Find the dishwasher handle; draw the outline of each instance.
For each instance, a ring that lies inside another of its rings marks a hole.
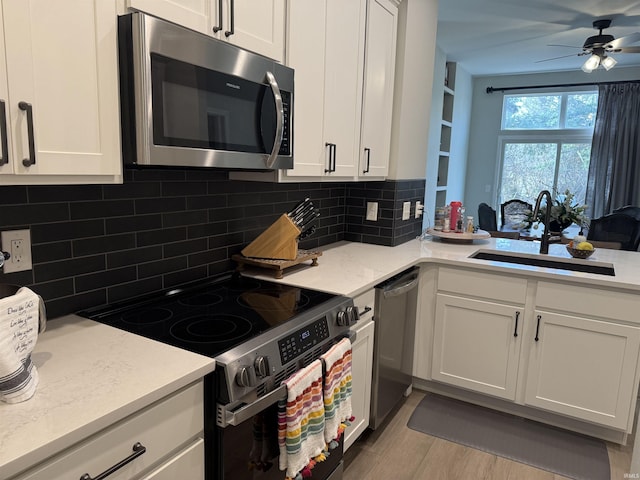
[[[391,282],[380,287],[384,298],[388,298],[403,295],[416,287],[419,280],[417,271],[413,271],[408,274],[400,277]]]

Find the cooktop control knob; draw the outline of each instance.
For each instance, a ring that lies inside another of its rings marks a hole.
[[[268,357],[262,356],[258,356],[255,360],[254,365],[256,374],[258,378],[264,378],[270,375],[270,367]]]
[[[240,366],[236,374],[236,382],[239,386],[244,387],[251,387],[255,386],[257,382],[255,370],[253,366]]]
[[[348,319],[346,311],[339,311],[337,314],[337,324],[340,326],[347,326],[348,324]]]
[[[359,319],[360,317],[359,312],[357,307],[353,306],[349,306],[346,310],[347,315],[348,319],[348,325],[352,325],[356,323]]]

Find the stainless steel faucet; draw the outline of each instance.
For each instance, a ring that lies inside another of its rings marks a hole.
[[[542,198],[546,195],[547,199],[547,207],[545,211],[544,224],[544,231],[541,238],[540,254],[548,254],[550,233],[549,232],[549,227],[550,217],[552,202],[551,193],[547,190],[542,190],[539,194],[536,200],[535,207],[533,213],[533,219],[535,220],[538,215]]]

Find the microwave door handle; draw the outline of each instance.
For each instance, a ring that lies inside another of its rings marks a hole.
[[[274,96],[276,107],[276,128],[274,144],[271,154],[265,158],[266,166],[267,168],[272,169],[279,153],[283,137],[283,121],[284,113],[281,93],[277,82],[274,76],[271,72],[267,71],[266,74],[266,78],[270,86]]]

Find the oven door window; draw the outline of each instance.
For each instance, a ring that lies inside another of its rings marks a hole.
[[[273,147],[276,128],[276,114],[274,97],[268,85],[248,81],[241,78],[210,70],[156,54],[151,54],[153,141],[155,145],[183,147],[254,153],[270,153]]]

